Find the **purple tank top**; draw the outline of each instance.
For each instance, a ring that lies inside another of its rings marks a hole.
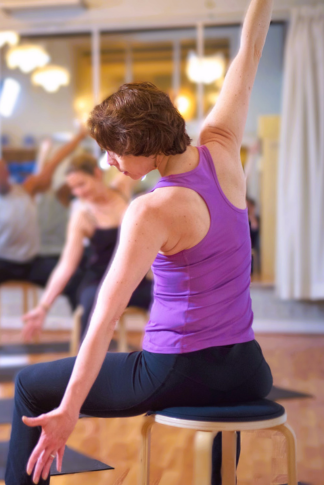
[[[183,353],[200,350],[205,348],[246,342],[255,339],[252,327],[253,316],[250,294],[251,244],[247,209],[238,209],[228,200],[220,187],[211,155],[206,146],[200,146],[199,151],[199,164],[195,169],[189,172],[162,177],[154,189],[170,186],[186,187],[195,191],[204,199],[210,214],[210,228],[203,240],[193,247],[170,256],[158,254],[152,266],[154,277],[154,302],[151,310],[150,319],[145,330],[143,348],[148,351],[158,353]]]

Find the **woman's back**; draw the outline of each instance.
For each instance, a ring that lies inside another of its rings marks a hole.
[[[166,187],[184,187],[198,193],[207,206],[210,217],[209,231],[195,246],[170,255],[158,254],[152,266],[155,278],[154,301],[149,322],[146,329],[143,347],[148,351],[164,353],[179,353],[199,350],[207,347],[234,344],[252,340],[254,336],[251,326],[253,318],[249,291],[251,250],[247,210],[237,208],[226,197],[219,183],[211,154],[206,146],[200,146],[199,151],[199,164],[191,171],[162,177],[154,189],[162,189]],[[195,223],[188,213],[188,224],[194,227]]]

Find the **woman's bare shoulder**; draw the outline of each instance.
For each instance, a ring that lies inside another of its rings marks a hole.
[[[70,216],[69,225],[69,230],[77,232],[84,237],[91,237],[95,226],[94,222],[91,217],[89,209],[84,203],[80,202],[71,212]]]

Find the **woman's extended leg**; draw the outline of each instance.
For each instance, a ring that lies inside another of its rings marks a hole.
[[[41,429],[28,427],[22,423],[22,415],[33,417],[50,411],[59,406],[74,366],[75,358],[68,358],[53,362],[38,364],[26,368],[19,373],[16,380],[15,401],[14,413],[6,474],[6,485],[29,485],[33,483],[31,478],[25,472],[28,459],[39,438]],[[148,409],[145,403],[154,393],[165,379],[169,372],[169,365],[163,366],[152,375],[143,361],[141,352],[127,353],[107,353],[103,366],[81,410],[85,414],[101,417],[128,416],[142,414]],[[41,480],[39,484],[48,484],[49,480]]]

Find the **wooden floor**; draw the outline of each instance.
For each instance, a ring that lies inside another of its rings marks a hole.
[[[288,413],[288,421],[296,432],[298,443],[298,474],[300,482],[315,485],[324,485],[324,336],[261,335],[257,337],[273,373],[275,385],[312,394],[314,398],[281,401]],[[115,419],[88,419],[79,421],[68,442],[69,446],[114,466],[116,470],[83,474],[52,478],[51,483],[57,485],[85,485],[90,483],[97,485],[137,485],[140,428],[143,417]],[[150,485],[191,485],[193,454],[193,432],[179,429],[155,425],[153,429],[152,442],[152,465]],[[238,472],[238,485],[263,485],[287,483],[285,459],[285,444],[281,437],[269,432],[244,433],[242,437],[242,452]],[[1,343],[18,341],[19,337],[16,332],[2,332]],[[13,384],[2,384],[0,388],[0,397],[11,397],[13,393]],[[68,333],[48,333],[42,339],[47,340],[56,339],[67,340]],[[10,439],[10,426],[0,426],[0,441]],[[140,345],[141,336],[134,332],[129,335],[129,342],[135,345]],[[63,357],[59,355],[46,355],[46,360]],[[33,356],[32,362],[39,361],[45,357]]]

